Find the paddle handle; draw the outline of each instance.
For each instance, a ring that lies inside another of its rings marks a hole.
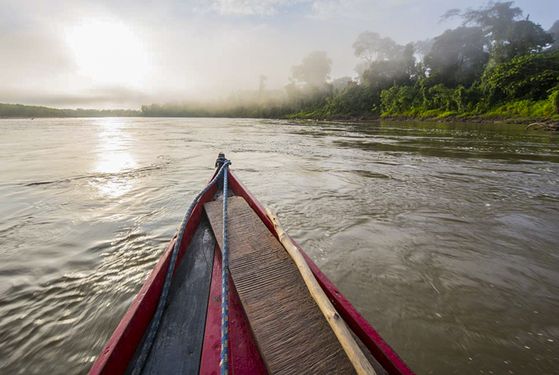
[[[282,228],[276,216],[266,207],[266,212],[273,224],[279,240],[291,257],[296,265],[311,295],[319,307],[337,338],[356,371],[360,375],[376,375],[375,371],[356,342],[347,326],[321,288],[301,253],[290,238]]]

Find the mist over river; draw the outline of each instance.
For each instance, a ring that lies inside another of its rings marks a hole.
[[[246,119],[201,119],[107,118],[75,119],[0,120],[0,374],[85,374],[174,233],[192,198],[210,178],[216,156],[221,150],[232,160],[234,172],[261,202],[276,211],[284,226],[364,316],[418,374],[550,374],[559,372],[559,133],[527,131],[520,125],[496,125],[378,122],[363,124],[311,123]]]

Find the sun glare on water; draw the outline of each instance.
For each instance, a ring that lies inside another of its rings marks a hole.
[[[146,51],[139,36],[134,33],[132,29],[119,21],[106,19],[91,19],[65,29],[66,42],[73,53],[78,72],[82,76],[89,79],[98,84],[138,87],[142,85],[147,75],[149,67]]]
[[[133,155],[130,150],[133,147],[134,141],[133,137],[126,131],[125,126],[119,119],[106,118],[95,121],[95,125],[98,130],[98,141],[97,156],[93,168],[94,172],[99,174],[98,178],[92,182],[102,195],[115,198],[127,193],[133,186],[134,179],[132,178],[133,170],[137,167],[137,163]]]

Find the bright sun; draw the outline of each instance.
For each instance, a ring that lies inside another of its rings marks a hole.
[[[66,40],[74,55],[79,74],[93,81],[98,84],[134,87],[141,87],[147,76],[149,66],[145,49],[140,39],[125,25],[118,21],[98,19],[92,19],[66,29]]]

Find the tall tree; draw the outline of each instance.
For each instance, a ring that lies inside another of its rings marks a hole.
[[[548,32],[552,37],[554,40],[551,47],[552,50],[559,50],[559,20],[558,20],[554,22],[554,23],[548,31]]]
[[[411,43],[405,46],[400,46],[400,50],[398,54],[393,56],[391,60],[377,60],[370,63],[361,76],[363,83],[374,91],[379,91],[392,85],[410,84],[416,75],[416,69],[413,45]]]
[[[304,58],[301,64],[292,67],[292,78],[296,81],[304,83],[310,86],[317,87],[323,86],[329,78],[332,62],[324,51],[314,51]]]
[[[484,7],[477,10],[468,9],[462,15],[465,24],[470,24],[479,25],[491,40],[498,44],[504,43],[507,39],[509,35],[509,29],[516,19],[522,16],[523,12],[519,7],[513,7],[514,2],[510,1],[506,2],[490,2]]]
[[[498,63],[507,61],[516,56],[528,53],[541,51],[553,41],[552,37],[542,29],[540,25],[534,23],[527,18],[521,19],[523,13],[521,9],[517,7],[513,7],[513,1],[505,2],[491,2],[486,6],[477,10],[469,9],[463,12],[457,9],[449,10],[442,18],[448,18],[458,16],[462,18],[464,26],[472,25],[480,27],[486,38],[486,46],[490,53],[493,62]]]
[[[370,63],[377,60],[390,60],[399,56],[403,50],[403,46],[399,45],[390,38],[381,36],[377,33],[368,31],[360,34],[353,44],[354,54],[358,57],[362,59],[367,63]]]
[[[360,76],[362,82],[375,91],[389,86],[392,84],[404,84],[409,83],[411,77],[415,75],[415,68],[414,45],[411,43],[405,46],[399,45],[395,41],[388,37],[383,37],[377,33],[373,32],[363,32],[357,38],[353,45],[355,55],[363,61],[357,65],[356,70]]]
[[[541,26],[526,19],[514,22],[509,32],[508,43],[502,47],[505,57],[510,58],[517,56],[535,52],[540,52],[547,46],[553,44],[553,39],[552,35],[545,31]]]
[[[485,40],[483,30],[479,27],[458,27],[460,28],[446,31],[435,39],[430,51],[424,58],[424,63],[428,70],[431,82],[436,84],[441,83],[451,87],[461,84],[468,86],[480,77],[488,60],[488,53],[484,50]]]

